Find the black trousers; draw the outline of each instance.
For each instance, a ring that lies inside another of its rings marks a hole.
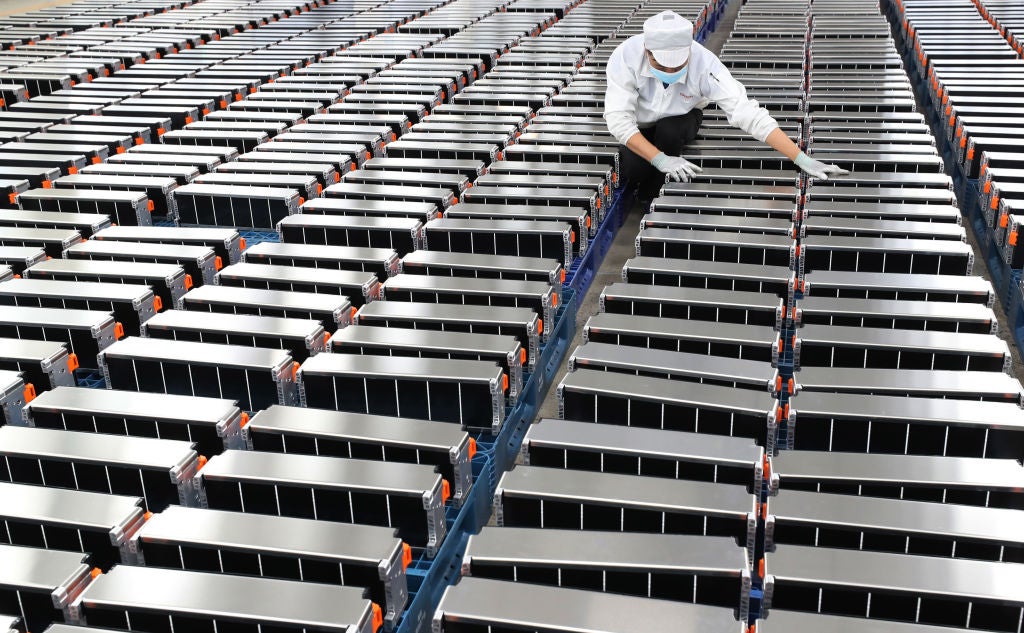
[[[696,138],[703,116],[702,110],[695,109],[683,115],[668,117],[658,120],[654,126],[640,131],[643,136],[661,151],[670,156],[679,156],[683,148]],[[638,187],[637,200],[647,200],[654,198],[665,181],[665,175],[645,160],[624,146],[620,146],[620,166],[623,178],[629,181],[631,186]]]

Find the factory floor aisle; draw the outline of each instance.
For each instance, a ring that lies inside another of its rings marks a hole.
[[[538,410],[537,419],[558,417],[558,401],[555,389],[567,372],[567,361],[573,350],[582,343],[582,327],[590,317],[599,312],[599,296],[606,285],[621,281],[622,268],[627,259],[635,255],[635,240],[643,213],[638,204],[634,203],[596,275],[586,295],[579,299],[579,309],[577,314],[576,335],[544,401]],[[737,0],[733,0],[726,8],[717,26],[704,45],[715,54],[719,54],[733,27],[737,15],[743,3]]]

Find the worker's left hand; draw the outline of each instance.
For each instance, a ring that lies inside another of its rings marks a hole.
[[[841,168],[835,165],[827,164],[809,157],[804,152],[800,152],[794,160],[794,163],[805,173],[809,176],[819,179],[826,180],[831,176],[840,176],[850,174],[847,170]]]

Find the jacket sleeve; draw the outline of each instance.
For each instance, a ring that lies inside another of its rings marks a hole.
[[[625,64],[621,47],[615,50],[610,57],[606,69],[607,84],[605,97],[604,116],[607,126],[612,135],[624,145],[634,135],[639,132],[637,124],[637,115],[638,93],[635,76],[631,69]]]
[[[702,89],[707,97],[726,113],[730,124],[745,131],[752,136],[763,142],[772,131],[779,125],[766,109],[760,106],[757,101],[748,97],[745,87],[731,75],[725,67],[716,60],[704,79]]]

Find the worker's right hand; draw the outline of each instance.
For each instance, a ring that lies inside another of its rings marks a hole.
[[[681,182],[688,182],[698,173],[702,173],[702,168],[690,162],[684,158],[675,156],[669,156],[661,152],[652,159],[651,164],[657,169],[668,176],[671,180]]]

